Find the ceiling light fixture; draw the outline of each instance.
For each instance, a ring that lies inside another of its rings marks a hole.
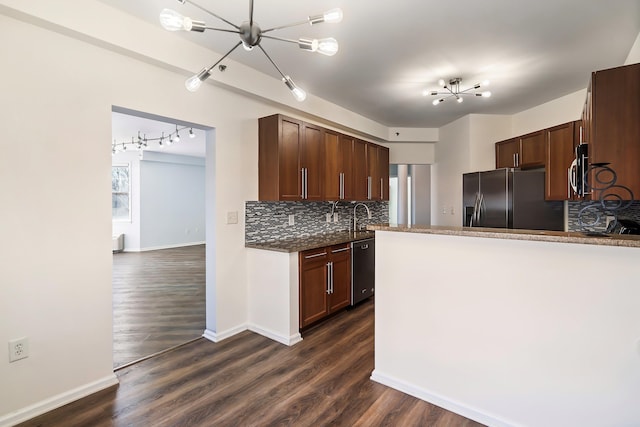
[[[163,131],[160,137],[155,137],[147,138],[146,134],[141,135],[139,130],[136,137],[131,137],[131,141],[118,142],[114,139],[112,146],[112,156],[119,152],[126,151],[128,147],[133,148],[137,151],[143,151],[149,148],[149,142],[157,142],[158,148],[162,148],[165,144],[170,145],[175,142],[180,142],[179,131],[189,129],[189,138],[195,138],[196,134],[194,133],[193,128],[185,127],[179,127],[175,125],[176,130],[167,136],[166,137]]]
[[[210,75],[211,70],[215,67],[241,45],[246,50],[251,51],[255,46],[260,49],[282,77],[283,82],[289,89],[297,101],[304,101],[306,97],[305,91],[296,86],[290,77],[284,74],[260,44],[262,39],[265,38],[297,44],[301,49],[329,56],[335,55],[339,48],[338,43],[334,38],[314,39],[301,38],[297,40],[278,37],[265,34],[273,31],[305,24],[313,25],[321,23],[339,23],[343,17],[342,10],[337,8],[328,11],[323,14],[309,17],[303,21],[262,30],[253,18],[253,0],[249,0],[249,20],[239,25],[234,24],[190,0],[177,0],[180,4],[189,3],[233,28],[229,29],[209,27],[204,22],[194,20],[170,9],[163,9],[160,15],[161,26],[170,31],[187,31],[202,32],[209,30],[236,33],[240,36],[240,41],[211,66],[204,68],[185,82],[186,88],[190,91],[196,91]]]
[[[463,90],[460,90],[460,86],[462,79],[458,77],[450,79],[448,85],[444,80],[440,80],[438,84],[443,87],[446,91],[429,91],[427,90],[423,91],[423,96],[431,95],[432,96],[441,96],[433,101],[433,105],[437,105],[449,98],[454,97],[458,103],[463,103],[463,95],[469,95],[483,97],[487,98],[491,96],[491,92],[487,91],[481,92],[473,92],[484,86],[488,86],[489,82],[485,80],[482,84],[478,83],[473,86]]]

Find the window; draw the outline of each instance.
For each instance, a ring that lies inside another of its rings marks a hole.
[[[117,221],[131,221],[130,190],[130,169],[129,165],[112,165],[112,220]]]

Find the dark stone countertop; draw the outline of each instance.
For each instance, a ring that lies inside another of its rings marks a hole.
[[[340,232],[313,235],[297,238],[270,241],[268,242],[245,243],[245,247],[249,248],[289,253],[296,252],[344,243],[356,241],[375,237],[375,231],[363,231],[353,232],[346,231]]]
[[[579,232],[566,232],[539,230],[525,230],[470,227],[435,226],[426,226],[416,225],[412,226],[388,224],[368,225],[367,230],[417,233],[475,237],[505,239],[554,242],[608,246],[633,247],[640,247],[640,235],[594,234]]]

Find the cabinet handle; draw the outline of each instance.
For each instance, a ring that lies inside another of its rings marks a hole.
[[[344,173],[339,173],[339,199],[344,199]]]
[[[347,248],[336,249],[338,250],[332,250],[332,253],[337,253],[345,251],[347,251],[351,248],[345,247]]]
[[[514,152],[512,155],[512,161],[513,167],[516,167],[516,155]]]
[[[330,267],[331,273],[330,280],[331,290],[331,294],[335,293],[334,292],[334,275],[333,262],[330,262]]]
[[[301,168],[301,199],[305,200],[304,199],[304,193],[305,183],[304,172],[304,168]]]
[[[326,293],[329,294],[331,293],[331,287],[330,283],[331,277],[331,270],[330,263],[329,261],[326,265],[327,269],[327,275],[326,284],[327,288],[326,289]]]
[[[519,153],[516,153],[516,167],[519,167],[520,166]]]
[[[312,255],[305,256],[305,259],[310,259],[322,256],[326,256],[328,254],[325,252],[321,253],[320,253]]]
[[[370,175],[368,178],[367,176],[367,199],[371,201],[372,195],[371,196],[372,191],[372,179]]]
[[[305,168],[305,199],[308,199],[308,168]]]
[[[368,244],[364,244],[360,246],[360,249],[365,250],[369,248],[369,245]]]
[[[384,184],[384,179],[382,178],[380,178],[380,193],[381,199],[384,199],[384,194],[383,189],[384,187],[383,182]]]

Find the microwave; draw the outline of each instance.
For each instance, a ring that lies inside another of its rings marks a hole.
[[[575,194],[579,197],[583,197],[589,193],[587,181],[587,174],[589,165],[588,162],[588,144],[584,143],[580,143],[575,150],[575,157],[568,170],[568,183]]]

